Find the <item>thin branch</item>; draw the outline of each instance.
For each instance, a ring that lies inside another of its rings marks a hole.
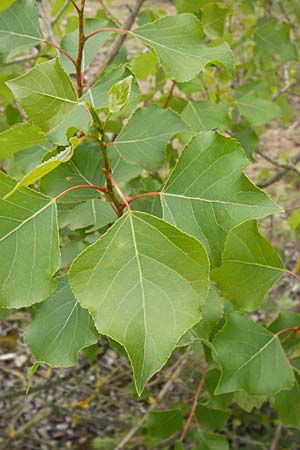
[[[97,34],[104,32],[115,32],[123,34],[129,34],[129,32],[128,30],[112,27],[108,27],[104,28],[96,30],[85,37],[85,41],[86,41]]]
[[[173,79],[172,83],[169,93],[163,106],[163,109],[166,109],[168,107],[171,100],[173,96],[175,87],[176,85],[176,81],[174,80]]]
[[[204,375],[202,375],[199,382],[195,395],[191,410],[189,415],[186,421],[183,431],[179,440],[181,442],[183,442],[187,434],[192,420],[195,414],[195,412],[199,399],[204,383]]]
[[[284,428],[283,427],[283,426],[280,422],[279,425],[277,427],[274,437],[270,450],[278,450],[281,436]]]
[[[48,45],[53,47],[58,50],[58,52],[62,53],[63,54],[76,66],[76,61],[61,47],[53,42],[52,42],[48,40],[44,40],[44,42]]]
[[[79,14],[80,10],[80,9],[76,3],[75,0],[70,0],[73,5],[75,8],[78,14]]]
[[[59,54],[58,51],[59,44],[53,31],[52,26],[47,15],[43,5],[42,0],[39,0],[37,4],[38,6],[39,15],[43,22],[47,31],[48,35],[50,39],[53,43],[57,51],[57,54]]]
[[[291,165],[287,166],[282,170],[272,177],[267,181],[263,183],[256,185],[260,188],[265,188],[277,182],[286,175],[289,171],[293,171],[297,173],[299,173],[297,169],[293,166],[300,162],[300,153],[296,155],[291,159]]]
[[[154,196],[158,196],[161,195],[161,192],[147,192],[149,193],[140,194],[136,196],[129,199],[128,200],[128,204],[129,204],[137,200],[142,198]],[[125,205],[124,206],[125,208]]]
[[[34,50],[36,50],[34,54],[30,55],[26,55],[12,59],[4,64],[6,65],[6,66],[20,63],[30,61],[37,58],[39,55],[39,53],[37,49]]]
[[[120,34],[115,40],[108,52],[102,64],[98,68],[97,72],[93,76],[90,83],[91,84],[97,79],[99,75],[105,71],[107,67],[117,55],[127,36],[127,34]],[[135,5],[131,9],[130,13],[126,19],[122,28],[129,31],[132,27],[139,12],[145,0],[136,0]]]
[[[130,206],[128,201],[126,197],[123,193],[119,186],[114,178],[111,173],[108,176],[109,180],[110,179],[113,186],[124,203],[124,204],[129,212],[130,210]]]
[[[52,26],[56,24],[60,19],[61,17],[64,13],[68,7],[70,3],[70,0],[66,0],[65,2],[60,9],[56,15],[52,20],[51,24]]]
[[[178,361],[178,365],[176,369],[162,389],[157,396],[156,402],[150,405],[141,419],[137,423],[126,435],[114,450],[121,450],[125,449],[130,441],[144,424],[146,422],[149,412],[156,408],[157,404],[160,403],[167,393],[171,388],[173,384],[179,376],[188,360],[187,355],[188,351],[182,355]]]
[[[79,185],[73,186],[60,193],[52,199],[54,200],[52,201],[56,201],[68,193],[78,189],[92,189],[97,190],[103,193],[107,193],[108,192],[107,188],[101,187],[96,185],[82,184],[83,185]]]

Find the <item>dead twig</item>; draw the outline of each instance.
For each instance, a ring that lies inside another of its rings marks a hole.
[[[170,389],[175,381],[179,376],[185,365],[188,359],[187,357],[188,350],[181,357],[178,361],[178,365],[176,370],[172,374],[167,382],[156,397],[156,403],[151,404],[141,419],[137,423],[126,435],[114,450],[120,450],[125,449],[127,444],[144,424],[146,422],[148,413],[155,409],[158,403],[162,402],[161,401]]]

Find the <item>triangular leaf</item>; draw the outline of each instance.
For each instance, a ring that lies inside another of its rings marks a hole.
[[[24,188],[11,196],[9,200],[0,200],[0,253],[5,263],[0,266],[0,306],[8,308],[19,308],[43,301],[51,294],[56,287],[56,283],[52,277],[58,269],[60,264],[60,256],[56,207],[55,202],[41,194],[27,188]],[[4,195],[13,187],[13,183],[7,181],[8,177],[0,172],[0,177]],[[11,187],[7,190],[9,183]]]
[[[221,63],[232,77],[234,71],[234,67],[233,54],[227,42],[215,47],[208,47],[203,43],[204,37],[201,24],[197,18],[191,14],[182,14],[174,16],[167,16],[140,27],[131,32],[132,35],[141,39],[145,44],[155,51],[168,77],[181,82],[192,80],[208,63]]]
[[[32,324],[26,329],[24,338],[26,343],[37,360],[48,364],[55,367],[67,367],[76,364],[77,360],[78,352],[83,348],[96,343],[99,337],[96,331],[91,318],[87,310],[82,309],[75,299],[68,283],[68,278],[65,276],[58,280],[58,286],[56,291],[45,301],[34,308],[34,318]]]
[[[216,128],[220,130],[230,129],[229,122],[228,112],[229,106],[226,101],[221,101],[220,103],[214,104],[209,101],[190,101],[185,108],[181,114],[182,119],[193,132],[197,132],[206,131]]]
[[[99,333],[107,335],[118,342],[126,349],[132,364],[137,391],[140,395],[148,379],[160,369],[166,362],[180,337],[200,319],[200,306],[208,292],[208,261],[205,251],[199,242],[165,222],[147,214],[138,212],[130,212],[117,221],[106,234],[77,257],[70,270],[70,280],[72,289],[77,299],[83,307],[90,310]]]
[[[294,383],[294,375],[281,346],[279,338],[247,317],[237,312],[228,315],[226,323],[223,329],[218,333],[214,342],[214,346],[216,351],[216,359],[222,370],[222,374],[216,392],[218,394],[237,391],[242,389],[251,395],[266,396],[275,394],[280,391],[286,389],[291,389]]]
[[[256,221],[247,221],[232,230],[229,234],[225,244],[225,248],[222,257],[222,265],[213,271],[211,278],[217,282],[224,296],[234,304],[238,309],[248,311],[254,310],[259,306],[267,292],[280,277],[284,270],[284,266],[281,260],[272,246],[258,231]]]
[[[205,245],[210,254],[213,266],[220,264],[226,237],[229,231],[235,226],[246,220],[265,216],[281,210],[260,190],[252,184],[243,172],[248,161],[242,149],[236,140],[211,132],[203,132],[193,138],[185,148],[161,195],[164,214],[164,219],[197,238]]]
[[[70,114],[74,107],[78,104],[77,97],[74,88],[70,79],[61,67],[58,58],[41,64],[37,65],[27,73],[7,82],[7,84],[31,120],[37,125],[45,131],[48,131],[56,126]]]

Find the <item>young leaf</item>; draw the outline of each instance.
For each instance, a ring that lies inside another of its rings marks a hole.
[[[43,38],[43,36],[39,25],[38,12],[35,0],[17,0],[7,9],[0,13],[0,53],[5,53],[12,56],[31,47],[38,45]]]
[[[300,375],[296,373],[295,374],[296,381],[292,389],[288,391],[283,391],[276,395],[275,399],[274,406],[279,415],[281,423],[285,426],[288,426],[300,428]]]
[[[216,360],[220,365],[222,370],[222,374],[216,390],[216,394],[245,390],[250,395],[266,396],[275,394],[282,390],[291,389],[295,381],[293,372],[287,360],[282,348],[278,337],[256,323],[251,319],[237,312],[228,315],[226,323],[224,327],[217,335],[214,342],[216,354]]]
[[[232,76],[234,72],[234,67],[233,54],[227,42],[215,47],[208,47],[203,44],[204,37],[202,27],[198,19],[193,14],[182,14],[180,15],[164,17],[142,26],[130,32],[134,36],[142,40],[145,44],[155,51],[166,73],[166,76],[180,82],[188,81],[192,79],[209,63],[217,63],[223,65],[229,74]]]
[[[73,150],[72,146],[70,146],[51,158],[42,163],[38,166],[33,169],[22,178],[15,186],[4,198],[5,200],[22,187],[31,185],[55,169],[61,164],[66,162],[71,159],[73,154]]]
[[[229,106],[226,101],[221,101],[220,103],[214,104],[209,101],[190,101],[185,108],[181,114],[181,117],[183,120],[192,131],[197,133],[203,131],[207,131],[216,128],[223,130],[230,128],[228,113]]]
[[[115,151],[124,160],[129,164],[136,165],[148,170],[156,170],[160,168],[164,162],[165,156],[166,146],[168,142],[175,133],[186,130],[185,125],[177,114],[170,110],[165,110],[152,105],[136,111],[122,130],[110,148]]]
[[[28,306],[45,300],[55,289],[56,283],[52,277],[58,269],[60,264],[60,257],[57,218],[55,202],[41,194],[27,188],[23,188],[10,197],[8,201],[0,200],[0,250],[1,256],[5,262],[0,268],[0,306],[7,308],[18,308]],[[0,192],[5,194],[14,186],[7,176],[0,172],[1,188]]]
[[[87,310],[82,309],[75,299],[69,285],[67,275],[58,279],[57,289],[48,299],[41,304],[34,307],[34,319],[30,326],[26,329],[24,339],[30,350],[38,361],[46,363],[54,367],[67,367],[76,364],[77,360],[78,352],[83,348],[96,343],[99,337],[93,323],[90,315]]]
[[[33,124],[29,123],[19,123],[0,133],[0,158],[8,158],[15,153],[45,142],[47,139],[46,135],[40,128]]]
[[[206,252],[199,242],[165,222],[147,214],[138,212],[130,212],[119,219],[107,233],[77,257],[70,270],[70,283],[76,298],[84,308],[88,308],[92,315],[99,333],[107,335],[122,345],[128,353],[133,369],[137,392],[141,394],[149,378],[159,370],[166,362],[180,337],[200,319],[200,305],[205,300],[208,289],[208,274],[209,270]]]
[[[111,114],[116,113],[122,110],[126,104],[130,95],[131,91],[131,86],[133,78],[131,75],[126,78],[114,84],[110,89],[108,93],[108,109]]]
[[[27,114],[30,120],[45,131],[48,131],[56,126],[70,114],[74,107],[78,104],[77,97],[74,88],[70,79],[61,67],[58,58],[41,64],[37,65],[27,73],[7,82],[7,84]]]
[[[284,266],[281,260],[272,246],[258,231],[256,221],[248,221],[233,229],[228,235],[222,257],[222,265],[212,272],[212,279],[217,282],[224,296],[234,304],[236,308],[246,311],[253,311],[259,306],[267,292],[280,277],[284,270]]]
[[[64,222],[69,224],[71,230],[73,230],[90,227],[86,232],[92,232],[104,227],[109,224],[114,222],[116,219],[116,214],[112,208],[108,203],[103,200],[95,199],[91,199],[77,206],[68,214],[68,219]]]
[[[165,186],[161,195],[164,219],[197,238],[204,244],[209,252],[213,266],[220,264],[226,237],[229,231],[235,226],[247,220],[265,216],[280,211],[279,207],[272,202],[263,192],[253,185],[243,173],[248,161],[242,149],[237,141],[217,133],[209,132],[203,132],[193,138],[185,148],[175,168]]]

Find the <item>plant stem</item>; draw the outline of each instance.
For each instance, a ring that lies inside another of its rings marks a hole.
[[[108,176],[113,186],[124,203],[129,212],[131,210],[130,207],[129,203],[126,197],[121,190],[116,181],[112,175],[113,174],[109,174],[109,176]],[[122,204],[122,208],[123,210],[123,206]]]
[[[84,16],[85,0],[81,0],[80,8],[77,7],[79,25],[78,34],[79,32],[78,41],[78,48],[77,57],[75,62],[76,70],[76,75],[77,89],[78,97],[81,97],[83,92],[84,79],[84,74],[82,69],[83,55],[84,47],[85,43],[84,26]]]
[[[74,65],[76,68],[76,61],[62,48],[58,45],[53,42],[48,40],[44,40],[44,41],[46,44],[55,48],[60,52],[66,56]]]
[[[106,27],[108,28],[104,28],[96,30],[85,37],[85,41],[86,41],[97,34],[104,32],[115,32],[123,34],[130,34],[130,32],[128,30],[111,27]]]
[[[82,189],[83,188],[88,189],[92,189],[97,190],[103,193],[107,193],[108,192],[107,188],[101,187],[96,185],[88,184],[81,184],[83,185],[79,185],[73,186],[60,193],[52,199],[54,200],[52,201],[56,201],[68,193],[78,189]]]
[[[141,198],[149,197],[153,196],[157,196],[161,195],[161,192],[147,192],[149,193],[140,194],[129,199],[128,200],[128,204],[129,204]],[[125,208],[125,205],[124,206]]]
[[[173,96],[175,87],[176,85],[176,81],[173,80],[172,83],[169,93],[163,106],[163,109],[166,109],[168,107],[171,100]]]
[[[106,179],[107,192],[116,208],[118,216],[120,217],[124,208],[123,204],[119,201],[115,194],[113,185],[112,180],[111,165],[107,153],[106,143],[104,141],[104,129],[97,112],[94,108],[89,102],[85,104],[92,118],[93,122],[98,134],[97,139],[102,155],[103,159],[103,167],[102,169]]]

